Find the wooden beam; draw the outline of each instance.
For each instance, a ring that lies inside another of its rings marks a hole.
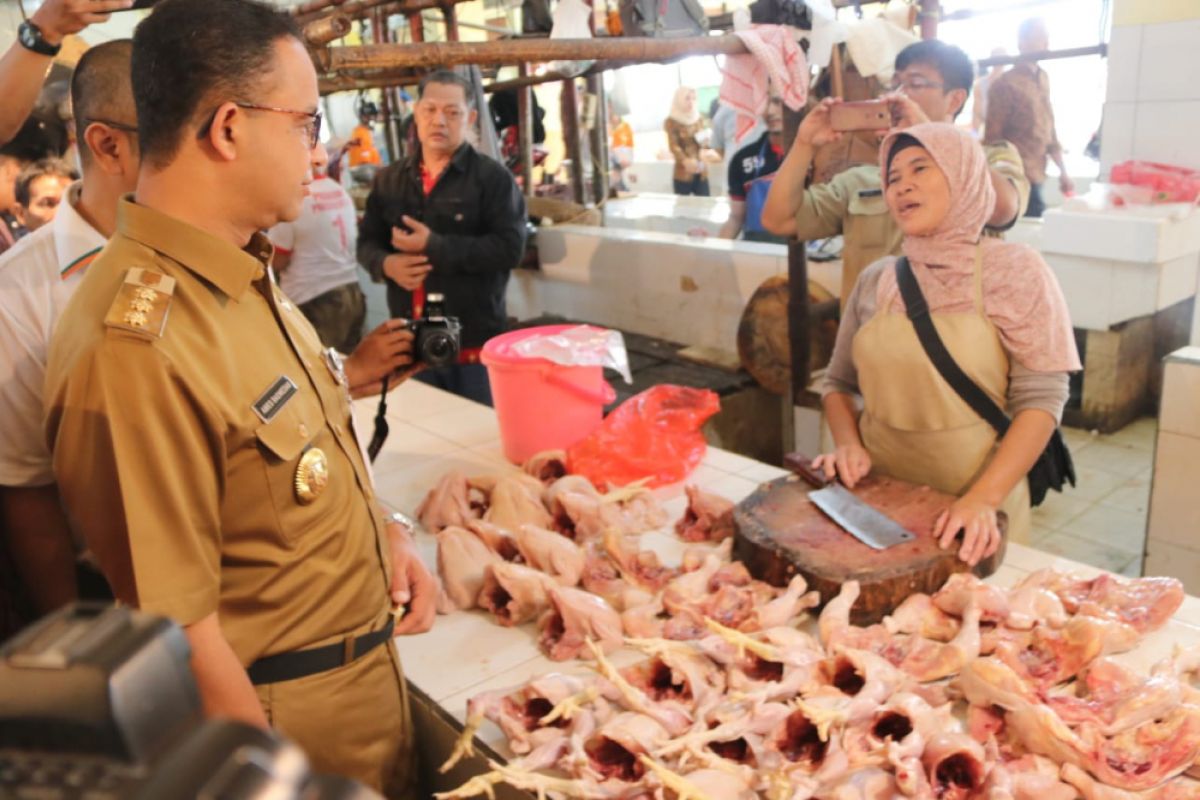
[[[306,43],[311,47],[323,47],[348,34],[352,28],[352,21],[344,15],[335,13],[320,18],[304,26],[303,35]]]
[[[323,95],[344,91],[359,91],[398,86],[416,85],[426,72],[422,70],[388,70],[383,71],[323,77],[319,79],[319,93]]]
[[[1046,51],[1025,55],[988,57],[975,62],[981,67],[988,67],[998,65],[1010,65],[1026,61],[1040,61],[1096,55],[1106,58],[1108,45],[1104,43],[1091,46],[1059,50]]]
[[[673,39],[657,39],[649,37],[620,37],[593,39],[563,39],[505,40],[486,42],[429,42],[421,44],[344,46],[329,48],[317,56],[327,72],[347,69],[420,67],[425,68],[462,64],[505,64],[510,65],[561,60],[620,60],[632,62],[661,62],[693,55],[746,53],[745,46],[738,37],[730,35],[717,37],[692,37]]]
[[[424,10],[437,9],[463,2],[468,2],[472,0],[341,0],[335,5],[325,6],[315,11],[299,12],[304,6],[299,6],[293,9],[293,14],[302,25],[321,17],[333,7],[336,11],[352,19],[359,19],[367,16],[377,9],[381,9],[387,14],[410,14]]]

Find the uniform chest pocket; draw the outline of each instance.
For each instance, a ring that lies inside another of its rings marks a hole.
[[[261,458],[262,474],[281,536],[285,542],[294,543],[315,523],[328,514],[332,508],[330,486],[329,454],[316,446],[323,430],[323,420],[318,409],[307,407],[303,397],[297,397],[268,421],[255,430]]]
[[[887,242],[889,230],[892,222],[886,202],[882,194],[868,194],[856,193],[851,196],[848,205],[849,219],[846,226],[846,237],[853,244],[862,248],[876,248],[884,246]]]

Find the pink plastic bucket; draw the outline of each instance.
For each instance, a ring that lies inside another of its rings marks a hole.
[[[582,439],[601,424],[604,406],[615,400],[615,390],[604,380],[601,366],[564,366],[542,358],[529,358],[518,354],[513,348],[517,343],[532,336],[560,333],[577,325],[552,325],[516,330],[490,339],[483,347],[481,359],[487,368],[505,456],[514,463],[522,463],[536,453],[551,449],[563,449]]]

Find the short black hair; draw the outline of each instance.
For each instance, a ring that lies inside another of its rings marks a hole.
[[[157,168],[168,165],[187,132],[204,124],[200,116],[210,110],[206,106],[236,100],[248,101],[273,62],[276,41],[289,36],[304,41],[294,18],[266,4],[249,0],[162,0],[138,26],[133,37],[132,62],[132,83],[138,120],[139,142],[143,161]]]
[[[923,64],[933,67],[941,77],[945,92],[963,88],[969,96],[975,77],[974,64],[962,49],[939,40],[931,39],[917,42],[906,47],[896,56],[895,69],[898,73],[913,64]]]
[[[914,147],[925,147],[920,141],[910,134],[906,133],[901,133],[896,138],[887,154],[887,158],[883,172],[884,183],[886,183],[886,177],[890,170],[893,160],[897,154],[906,149]]]
[[[87,165],[93,155],[85,142],[84,134],[88,126],[95,121],[137,126],[131,81],[132,39],[117,39],[100,44],[87,50],[76,65],[71,81],[70,92],[78,149],[81,161]]]
[[[0,157],[11,158],[23,164],[27,164],[40,159],[61,156],[65,151],[67,145],[64,127],[55,120],[49,120],[39,113],[35,112],[26,119],[14,137],[0,146]]]
[[[40,178],[48,176],[68,178],[75,181],[80,177],[78,171],[61,158],[45,158],[34,162],[25,167],[16,179],[14,193],[17,203],[23,207],[28,207],[31,200],[31,192],[33,183]]]
[[[467,106],[471,108],[475,107],[474,89],[470,81],[455,71],[442,68],[425,75],[421,80],[418,87],[418,99],[423,97],[427,86],[431,84],[454,85],[462,88]]]

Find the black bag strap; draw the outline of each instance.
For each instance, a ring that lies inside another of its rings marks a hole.
[[[1003,411],[972,379],[963,372],[943,343],[931,318],[927,303],[907,257],[901,255],[896,264],[896,273],[898,285],[906,306],[908,318],[912,321],[923,348],[940,374],[962,399],[1003,437],[1007,431],[1011,421]]]

